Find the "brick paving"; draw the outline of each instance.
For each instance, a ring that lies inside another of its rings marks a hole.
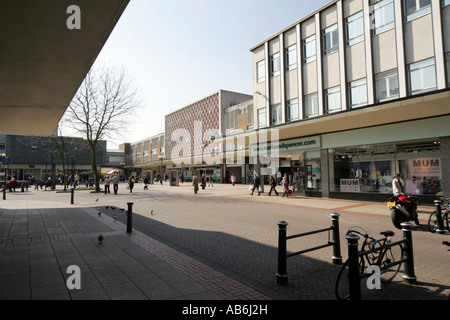
[[[8,199],[0,204],[0,299],[158,299],[235,300],[335,300],[333,288],[339,267],[331,264],[331,249],[324,249],[288,259],[289,286],[279,286],[274,282],[277,265],[277,221],[284,220],[288,222],[288,235],[330,226],[330,213],[339,211],[342,231],[356,225],[363,226],[373,233],[393,228],[384,204],[296,197],[288,198],[248,195],[248,187],[216,184],[195,196],[187,182],[180,187],[151,185],[148,191],[140,190],[138,183],[131,195],[121,185],[118,195],[92,194],[86,191],[76,191],[75,205],[69,205],[70,195],[43,191],[8,194]],[[432,234],[424,230],[424,224],[433,207],[422,207],[420,216],[422,225],[413,232],[417,285],[404,285],[400,274],[392,284],[376,291],[363,290],[363,299],[384,300],[391,299],[444,300],[449,296],[450,286],[446,271],[450,261],[449,251],[440,244],[449,238],[449,234]],[[67,290],[65,269],[68,264],[81,264],[84,288],[79,291]],[[328,236],[316,236],[289,245],[288,250],[294,251],[321,244]],[[124,211],[110,207],[125,208],[128,201],[133,202],[133,233],[126,234],[126,216]],[[341,232],[342,257],[346,259],[345,231]],[[100,232],[106,239],[99,245],[97,238]]]

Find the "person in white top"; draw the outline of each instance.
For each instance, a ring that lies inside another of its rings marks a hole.
[[[400,174],[396,174],[394,180],[393,178],[392,184],[393,192],[394,196],[398,196],[402,194],[404,194],[404,189],[402,183],[400,179]]]

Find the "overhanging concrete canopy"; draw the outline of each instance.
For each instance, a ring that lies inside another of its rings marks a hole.
[[[129,2],[129,0],[78,0],[74,1],[60,0],[0,0],[0,133],[35,135],[52,135],[61,118]],[[66,11],[70,5],[77,5],[80,9],[81,30],[67,28],[67,21],[73,14]]]

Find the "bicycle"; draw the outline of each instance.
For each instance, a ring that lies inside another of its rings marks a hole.
[[[446,198],[442,197],[441,200],[443,204],[444,200],[446,200],[447,201],[447,205],[445,211],[442,215],[443,228],[448,230],[449,232],[450,230],[450,198]],[[428,222],[428,230],[433,233],[436,231],[438,226],[437,221],[437,213],[435,210],[430,216]]]
[[[394,232],[389,230],[379,233],[385,237],[377,240],[368,233],[350,229],[346,234],[356,233],[364,237],[364,239],[359,252],[359,260],[360,280],[373,274],[370,274],[365,272],[368,267],[372,265],[375,265],[379,267],[381,272],[381,282],[386,284],[391,282],[399,272],[401,263],[395,264],[394,263],[402,259],[403,251],[401,244],[385,247],[388,244],[392,243],[391,237],[394,237]],[[349,263],[348,260],[342,265],[338,275],[335,286],[335,295],[340,300],[345,300],[349,298]]]

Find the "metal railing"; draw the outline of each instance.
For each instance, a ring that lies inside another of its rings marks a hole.
[[[415,284],[417,280],[414,271],[413,244],[412,241],[412,231],[413,225],[408,222],[401,223],[403,234],[403,240],[394,242],[378,247],[374,250],[362,251],[358,251],[358,244],[359,236],[351,233],[346,236],[348,247],[348,263],[349,271],[348,275],[349,283],[349,300],[361,300],[361,286],[360,281],[362,277],[360,273],[359,258],[372,252],[384,250],[397,245],[401,245],[402,249],[402,259],[381,267],[380,271],[387,269],[399,264],[404,264],[404,271],[403,278],[405,283]]]
[[[332,226],[326,228],[307,232],[289,236],[286,236],[287,227],[288,223],[284,221],[281,221],[277,223],[279,227],[279,236],[278,259],[278,269],[276,275],[277,284],[281,285],[285,285],[288,283],[287,264],[287,258],[332,246],[333,250],[332,262],[338,265],[342,264],[342,258],[340,250],[339,223],[339,213],[331,213],[332,221]],[[287,240],[298,238],[324,232],[328,232],[332,234],[331,239],[329,234],[328,243],[314,247],[287,254]]]

